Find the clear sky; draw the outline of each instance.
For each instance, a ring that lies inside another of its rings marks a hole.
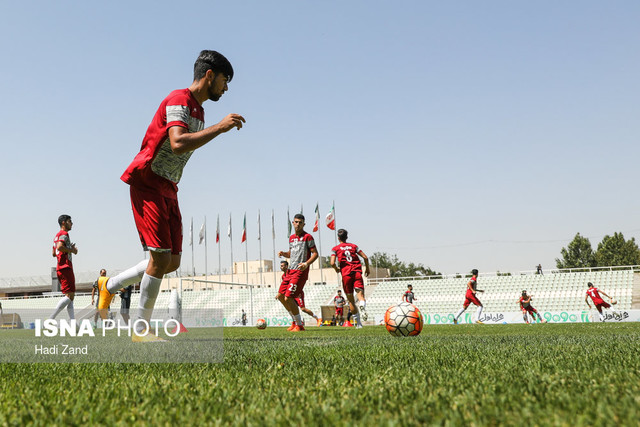
[[[0,277],[48,274],[54,263],[50,250],[60,213],[72,214],[75,226],[70,235],[80,251],[74,259],[76,272],[125,269],[143,257],[132,217],[127,186],[118,179],[138,150],[146,129],[161,100],[172,90],[190,86],[194,61],[202,48],[222,51],[234,66],[235,76],[221,101],[204,103],[207,126],[234,111],[247,119],[245,128],[222,135],[192,155],[178,192],[185,225],[183,271],[192,268],[187,224],[192,216],[198,231],[206,215],[209,234],[209,271],[217,267],[218,254],[214,239],[216,217],[220,214],[223,268],[230,268],[227,221],[232,214],[234,259],[245,259],[245,246],[240,244],[242,217],[247,212],[250,259],[257,259],[256,216],[261,210],[263,258],[272,256],[270,214],[275,210],[277,250],[286,250],[286,212],[303,206],[310,232],[318,202],[323,219],[335,199],[337,222],[366,253],[384,251],[448,274],[472,269],[512,271],[533,269],[539,262],[547,269],[577,232],[590,238],[594,248],[604,235],[622,231],[626,238],[640,237],[637,167],[640,156],[640,3],[636,1],[456,1],[299,1],[169,2],[156,0],[121,2],[4,2],[0,5],[2,162],[4,182],[0,219],[4,225]],[[334,242],[333,233],[323,227],[321,254],[328,255]],[[196,270],[204,271],[204,246],[196,246]]]

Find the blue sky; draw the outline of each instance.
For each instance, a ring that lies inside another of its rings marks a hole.
[[[47,274],[54,264],[49,252],[59,213],[72,214],[75,225],[71,235],[80,250],[74,261],[76,271],[129,268],[143,256],[132,219],[127,186],[118,178],[137,152],[146,129],[159,103],[171,90],[190,86],[194,59],[203,48],[225,53],[235,68],[235,77],[221,101],[204,103],[207,126],[232,112],[244,115],[248,124],[240,131],[226,134],[196,152],[185,169],[179,195],[185,226],[183,270],[192,268],[187,226],[192,216],[197,230],[206,215],[211,238],[217,214],[221,216],[223,267],[229,268],[228,216],[233,215],[235,260],[244,260],[245,248],[239,241],[243,213],[247,213],[250,259],[257,259],[256,215],[262,211],[263,258],[271,257],[270,214],[275,211],[278,250],[286,248],[286,211],[303,207],[309,224],[317,202],[324,217],[335,199],[337,222],[366,253],[384,251],[443,272],[529,270],[539,263],[548,269],[577,232],[590,237],[594,248],[604,235],[620,231],[628,238],[640,236],[637,164],[639,156],[640,4],[634,1],[488,2],[363,1],[183,2],[178,10],[174,3],[159,1],[129,2],[11,2],[0,5],[0,35],[3,57],[0,73],[5,188],[0,218],[5,225],[0,277]],[[328,256],[334,236],[324,227],[321,252]],[[209,271],[217,267],[217,248],[209,238]],[[204,249],[196,246],[196,270],[204,271]]]

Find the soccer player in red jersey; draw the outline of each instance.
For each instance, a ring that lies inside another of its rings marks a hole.
[[[139,318],[150,319],[164,274],[177,270],[181,262],[182,243],[182,220],[177,197],[178,187],[185,165],[195,150],[202,147],[218,136],[234,128],[241,129],[246,120],[238,114],[229,114],[216,124],[205,128],[203,103],[208,100],[217,101],[227,90],[234,73],[231,64],[223,55],[215,51],[202,50],[194,65],[194,80],[188,88],[173,91],[162,101],[147,130],[139,152],[120,178],[129,185],[134,218],[143,248],[150,251],[150,260],[144,260],[133,267],[108,280],[107,289],[113,294],[133,283],[140,282]],[[146,335],[145,341],[159,340],[152,335]]]
[[[60,285],[64,297],[59,300],[54,312],[50,318],[55,319],[58,314],[66,307],[70,319],[75,319],[73,299],[75,295],[75,279],[72,262],[72,254],[77,254],[78,250],[75,244],[71,242],[68,232],[72,229],[73,223],[69,215],[64,214],[59,216],[58,221],[60,228],[54,239],[52,254],[57,259],[56,272]]]
[[[611,302],[612,298],[602,291],[597,288],[589,281],[588,285],[588,289],[586,292],[585,301],[591,310],[591,306],[589,303],[588,298],[591,298],[593,303],[598,311],[599,315],[600,321],[604,322],[605,320],[604,315],[602,311],[603,308],[611,308],[611,304],[615,304],[615,302]],[[604,301],[600,295],[607,297],[611,303],[608,303]]]
[[[408,289],[407,290],[403,295],[403,301],[408,303],[413,304],[413,301],[417,299],[414,294],[412,285],[408,285]]]
[[[300,296],[294,299],[301,311],[307,314],[312,317],[316,320],[318,326],[322,325],[321,324],[321,318],[314,314],[310,309],[306,308],[304,297],[304,292],[301,292]],[[288,282],[287,275],[289,269],[287,261],[281,261],[280,264],[281,271],[283,272],[282,283],[284,286],[288,286]],[[292,324],[288,330],[292,330],[295,325],[295,319],[293,319],[293,315],[290,313],[292,317]],[[278,299],[277,295],[275,299]]]
[[[478,307],[476,315],[476,323],[480,324],[484,323],[479,320],[483,309],[483,305],[478,299],[476,295],[479,291],[481,293],[485,291],[477,289],[477,282],[478,270],[473,268],[471,278],[467,285],[467,289],[463,306],[454,318],[454,324],[457,324],[459,318],[462,314],[468,307],[472,303]]]
[[[360,313],[362,313],[362,320],[366,321],[368,317],[366,310],[366,301],[364,291],[364,283],[362,275],[362,266],[359,257],[363,258],[365,265],[365,270],[364,274],[368,277],[370,273],[369,260],[365,253],[356,245],[352,243],[347,243],[348,233],[346,229],[338,229],[337,234],[340,244],[332,248],[332,254],[329,262],[336,272],[341,273],[343,287],[352,314],[355,320],[358,328],[362,328]],[[356,306],[353,294],[355,289],[359,302],[359,308]],[[339,266],[335,264],[337,259]]]
[[[279,251],[279,256],[289,258],[290,262],[289,269],[276,297],[293,317],[294,323],[290,329],[295,332],[304,330],[299,308],[295,301],[300,295],[308,278],[309,270],[310,265],[318,258],[318,254],[313,237],[304,230],[305,218],[302,214],[296,214],[292,222],[293,224],[294,232],[289,239],[289,251]]]
[[[344,306],[346,301],[339,289],[336,296],[334,296],[333,301],[335,309],[335,315],[336,325],[340,324],[344,326],[352,326],[350,323],[344,322]]]
[[[522,294],[523,295],[519,298],[518,302],[523,313],[523,317],[525,321],[525,323],[530,324],[528,316],[528,313],[535,322],[535,315],[537,315],[541,323],[547,323],[541,316],[538,312],[531,304],[532,296],[527,295],[527,291],[523,289]]]

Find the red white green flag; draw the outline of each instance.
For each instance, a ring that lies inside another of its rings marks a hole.
[[[245,212],[243,222],[243,226],[241,242],[242,243],[246,241],[246,214]]]
[[[315,219],[315,223],[313,228],[313,232],[317,232],[319,228],[319,207],[317,203],[315,210],[316,217]]]
[[[327,214],[326,219],[326,224],[329,229],[334,230],[336,226],[335,221],[335,212],[334,205],[332,205],[331,211]]]

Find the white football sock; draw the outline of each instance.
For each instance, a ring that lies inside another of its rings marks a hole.
[[[65,295],[65,296],[60,299],[56,307],[54,312],[50,318],[51,319],[55,319],[60,312],[72,301]]]
[[[150,260],[145,259],[134,266],[109,279],[107,283],[107,290],[112,294],[114,294],[121,289],[138,282],[142,279]]]
[[[466,309],[464,307],[463,308],[462,307],[456,315],[455,318],[456,322],[462,314],[463,314]]]
[[[317,320],[319,320],[319,317],[315,314],[313,314],[312,317]]]
[[[70,300],[66,307],[67,309],[68,315],[71,320],[75,319],[74,306],[73,300]]]
[[[297,325],[302,325],[302,319],[300,314],[292,316],[294,317],[294,321],[296,324]]]
[[[352,316],[356,322],[356,324],[361,326],[360,314],[358,313],[357,313]]]
[[[138,309],[138,319],[145,319],[148,323],[151,318],[153,310],[160,288],[162,282],[162,278],[157,278],[144,273],[141,281],[140,290],[140,297]],[[138,328],[142,328],[140,322]]]
[[[479,306],[477,310],[476,316],[476,320],[479,321],[483,310],[483,306]]]

